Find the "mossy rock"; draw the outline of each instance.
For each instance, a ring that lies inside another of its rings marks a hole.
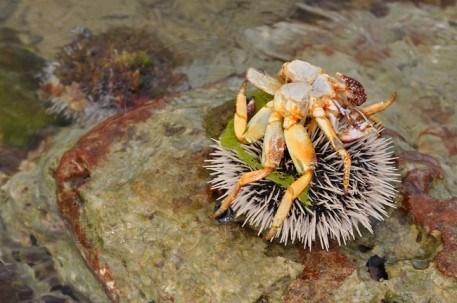
[[[14,44],[9,46],[3,46],[0,40],[0,52],[2,55],[0,58],[0,146],[4,145],[11,147],[25,148],[31,145],[34,141],[36,135],[40,130],[49,125],[57,122],[55,118],[47,114],[43,103],[39,102],[36,92],[38,85],[38,75],[44,65],[44,60],[28,50]],[[10,34],[6,36],[11,40]]]

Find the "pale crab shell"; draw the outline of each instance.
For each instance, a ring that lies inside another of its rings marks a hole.
[[[312,93],[311,91],[312,96],[318,98],[323,96],[327,96],[331,98],[335,98],[336,94],[329,76],[326,74],[321,74],[313,81],[312,86]]]
[[[306,82],[310,84],[314,82],[319,75],[323,72],[322,68],[313,65],[305,61],[299,60],[293,60],[293,61],[285,63],[283,65],[280,72],[280,77],[288,80],[292,82]]]
[[[279,112],[285,116],[289,114],[295,114],[301,116],[301,118],[306,116],[309,108],[310,95],[312,88],[308,83],[302,82],[297,83],[290,83],[282,85],[279,90],[275,93],[274,100],[274,109]]]
[[[279,74],[279,79],[272,77],[253,68],[248,69],[246,78],[258,88],[274,96],[273,103],[274,110],[284,116],[293,116],[300,119],[306,118],[309,111],[317,100],[326,97],[332,101],[325,105],[331,114],[327,115],[335,129],[337,129],[337,121],[340,114],[349,115],[350,111],[340,107],[336,97],[335,85],[345,85],[338,80],[323,72],[323,69],[301,60],[294,60],[283,64]],[[347,129],[342,130],[337,134],[343,142],[349,142],[364,136],[371,124],[367,122],[361,122],[356,125],[347,127]],[[287,83],[280,81],[285,79]]]

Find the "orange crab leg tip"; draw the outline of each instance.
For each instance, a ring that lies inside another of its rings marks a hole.
[[[241,93],[245,94],[247,89],[248,82],[249,81],[245,80],[241,83],[240,89],[240,93]]]
[[[278,229],[273,227],[265,234],[266,235],[262,238],[266,241],[270,241],[271,242],[278,232]]]

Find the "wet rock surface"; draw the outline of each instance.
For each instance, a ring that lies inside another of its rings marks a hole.
[[[41,247],[34,236],[30,235],[29,243],[20,243],[13,241],[6,236],[6,230],[2,227],[0,235],[0,242],[1,246],[0,253],[0,291],[2,302],[43,302],[47,303],[54,302],[78,302],[80,297],[71,286],[63,284],[55,268],[53,259],[45,247]]]
[[[271,257],[264,255],[268,245],[259,239],[254,240],[240,230],[227,231],[227,227],[215,224],[208,216],[212,213],[211,200],[206,191],[205,173],[201,166],[208,150],[208,140],[205,135],[202,118],[206,110],[231,98],[235,90],[226,89],[227,83],[208,89],[195,91],[169,100],[162,110],[157,110],[158,104],[153,103],[102,123],[82,138],[74,148],[65,153],[57,170],[59,207],[77,234],[87,262],[105,286],[113,301],[124,301],[140,298],[147,300],[163,300],[167,298],[176,300],[234,302],[240,297],[252,302],[274,285],[292,280],[302,268],[301,264],[279,256]],[[105,177],[123,172],[120,180]],[[131,276],[142,276],[141,280],[131,280]],[[134,152],[140,144],[142,149]],[[120,213],[128,214],[119,218]],[[93,259],[97,254],[99,261]]]
[[[108,119],[92,129],[74,125],[63,130],[52,141],[37,164],[9,178],[2,187],[0,198],[1,217],[10,246],[31,247],[31,233],[44,253],[52,257],[53,273],[59,280],[58,285],[71,287],[73,296],[81,302],[149,302],[378,302],[453,302],[457,296],[456,259],[457,159],[455,152],[456,101],[453,82],[457,75],[455,66],[456,6],[437,7],[394,2],[369,10],[338,9],[301,6],[290,11],[292,18],[274,17],[264,26],[251,25],[220,40],[235,38],[239,43],[228,44],[208,70],[204,59],[196,60],[187,70],[191,83],[196,86],[220,79],[253,65],[273,73],[283,60],[298,57],[322,66],[330,72],[341,71],[360,80],[366,88],[370,102],[385,99],[393,90],[399,93],[399,101],[379,117],[396,143],[402,177],[397,209],[383,222],[374,223],[374,234],[367,233],[341,249],[333,245],[328,252],[316,248],[309,252],[297,247],[265,243],[249,230],[234,223],[222,225],[207,218],[214,206],[206,185],[208,177],[201,167],[208,152],[209,134],[215,135],[232,109],[228,104],[232,100],[241,79],[227,80],[182,94],[157,100],[123,115]],[[36,289],[36,276],[17,269],[11,250],[3,250],[0,278],[12,280],[23,272],[33,279],[24,288],[9,292],[30,298],[48,295],[49,284]],[[49,54],[58,39],[50,35],[39,50]],[[32,7],[26,15],[27,20],[43,20]],[[121,23],[128,17],[110,14],[112,22]],[[72,23],[80,12],[74,8],[67,18]],[[63,10],[56,6],[48,14],[57,14]],[[125,11],[125,15],[133,15],[136,9]],[[221,118],[207,118],[211,112]],[[25,12],[24,1],[18,12]],[[57,296],[69,296],[60,290]]]
[[[18,229],[39,228],[43,231],[42,241],[50,247],[50,252],[66,266],[72,261],[78,274],[59,272],[68,279],[87,279],[91,273],[84,265],[69,259],[62,253],[66,232],[62,222],[54,211],[58,205],[88,266],[102,284],[111,300],[120,302],[157,300],[237,302],[240,297],[252,302],[261,296],[283,291],[304,267],[300,263],[282,255],[266,255],[268,244],[237,227],[217,224],[208,217],[212,210],[211,199],[207,192],[206,173],[201,166],[208,151],[209,139],[205,134],[203,119],[208,109],[227,101],[235,92],[233,84],[225,83],[216,87],[200,90],[166,100],[159,100],[123,115],[106,120],[81,138],[74,147],[64,153],[56,170],[58,201],[50,197],[53,212],[48,214],[50,223],[36,222],[34,214],[26,214],[31,221]],[[6,187],[11,197],[24,202],[30,198],[29,185],[21,184],[25,177],[19,175],[8,182]],[[56,153],[45,165],[55,165],[64,149],[56,148]],[[98,286],[91,277],[79,290]],[[9,200],[6,204],[22,213],[20,203]],[[38,186],[48,192],[56,188],[53,183]],[[68,144],[77,137],[78,132],[66,135]],[[91,292],[92,299],[101,300],[95,292]],[[49,238],[50,231],[54,232],[54,239]],[[115,175],[123,178],[105,178]],[[49,181],[54,176],[47,175]]]
[[[301,302],[305,299],[315,302],[323,302],[338,289],[346,278],[352,274],[355,269],[351,260],[336,249],[332,249],[328,251],[321,250],[310,253],[306,251],[301,252],[305,268],[299,279],[290,284],[288,289],[284,297],[284,302]]]
[[[54,295],[63,293],[57,288],[69,286],[76,300],[64,295],[60,300],[67,298],[71,302],[106,302],[103,292],[98,285],[92,274],[86,271],[84,262],[81,258],[80,253],[74,250],[74,241],[59,215],[55,198],[55,188],[52,170],[56,167],[57,161],[63,152],[70,147],[86,130],[74,129],[54,138],[50,144],[60,142],[46,153],[39,162],[9,178],[2,180],[0,195],[2,229],[1,230],[2,242],[0,248],[0,254],[4,265],[11,265],[15,272],[15,276],[33,292],[27,300],[39,300],[43,296],[47,296],[51,303]],[[36,266],[27,263],[27,259],[15,257],[31,250],[40,252],[39,256],[45,256],[44,260],[39,259]],[[8,302],[19,302],[14,287]]]
[[[438,199],[431,196],[430,191],[431,184],[435,179],[443,177],[440,164],[432,157],[416,152],[405,152],[400,154],[400,161],[419,164],[418,167],[414,168],[407,172],[403,180],[403,184],[402,191],[404,195],[403,205],[410,213],[413,217],[416,223],[422,225],[428,233],[434,233],[443,240],[443,248],[436,258],[436,263],[439,270],[445,274],[451,277],[457,278],[457,257],[456,253],[457,245],[457,198],[453,197],[448,199]]]

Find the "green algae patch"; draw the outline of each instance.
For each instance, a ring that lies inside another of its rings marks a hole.
[[[38,132],[47,126],[57,122],[55,118],[47,114],[44,104],[38,100],[36,92],[38,85],[38,76],[45,64],[44,60],[20,44],[20,42],[16,37],[17,33],[12,30],[4,29],[0,31],[0,140],[0,146],[20,148],[26,148],[33,144]]]
[[[0,143],[8,146],[21,148],[26,147],[33,142],[35,136],[39,130],[55,122],[54,118],[46,113],[44,108],[36,98],[33,92],[29,91],[20,84],[15,81],[13,77],[5,77],[0,69]]]
[[[254,99],[255,103],[256,112],[264,106],[270,101],[273,100],[273,96],[263,91],[259,90],[255,90],[250,97]]]
[[[223,103],[208,110],[204,117],[204,126],[206,133],[209,138],[214,138],[219,137],[226,127],[228,122],[233,116],[235,109],[235,95],[233,98]],[[246,98],[249,100],[253,98],[255,103],[255,108],[259,109],[266,105],[266,103],[273,99],[274,97],[260,90],[256,90]]]
[[[124,50],[120,54],[116,53],[114,54],[113,59],[114,63],[124,64],[129,67],[134,68],[148,67],[152,65],[153,63],[152,58],[150,58],[148,54],[144,51],[136,51],[130,53]]]

